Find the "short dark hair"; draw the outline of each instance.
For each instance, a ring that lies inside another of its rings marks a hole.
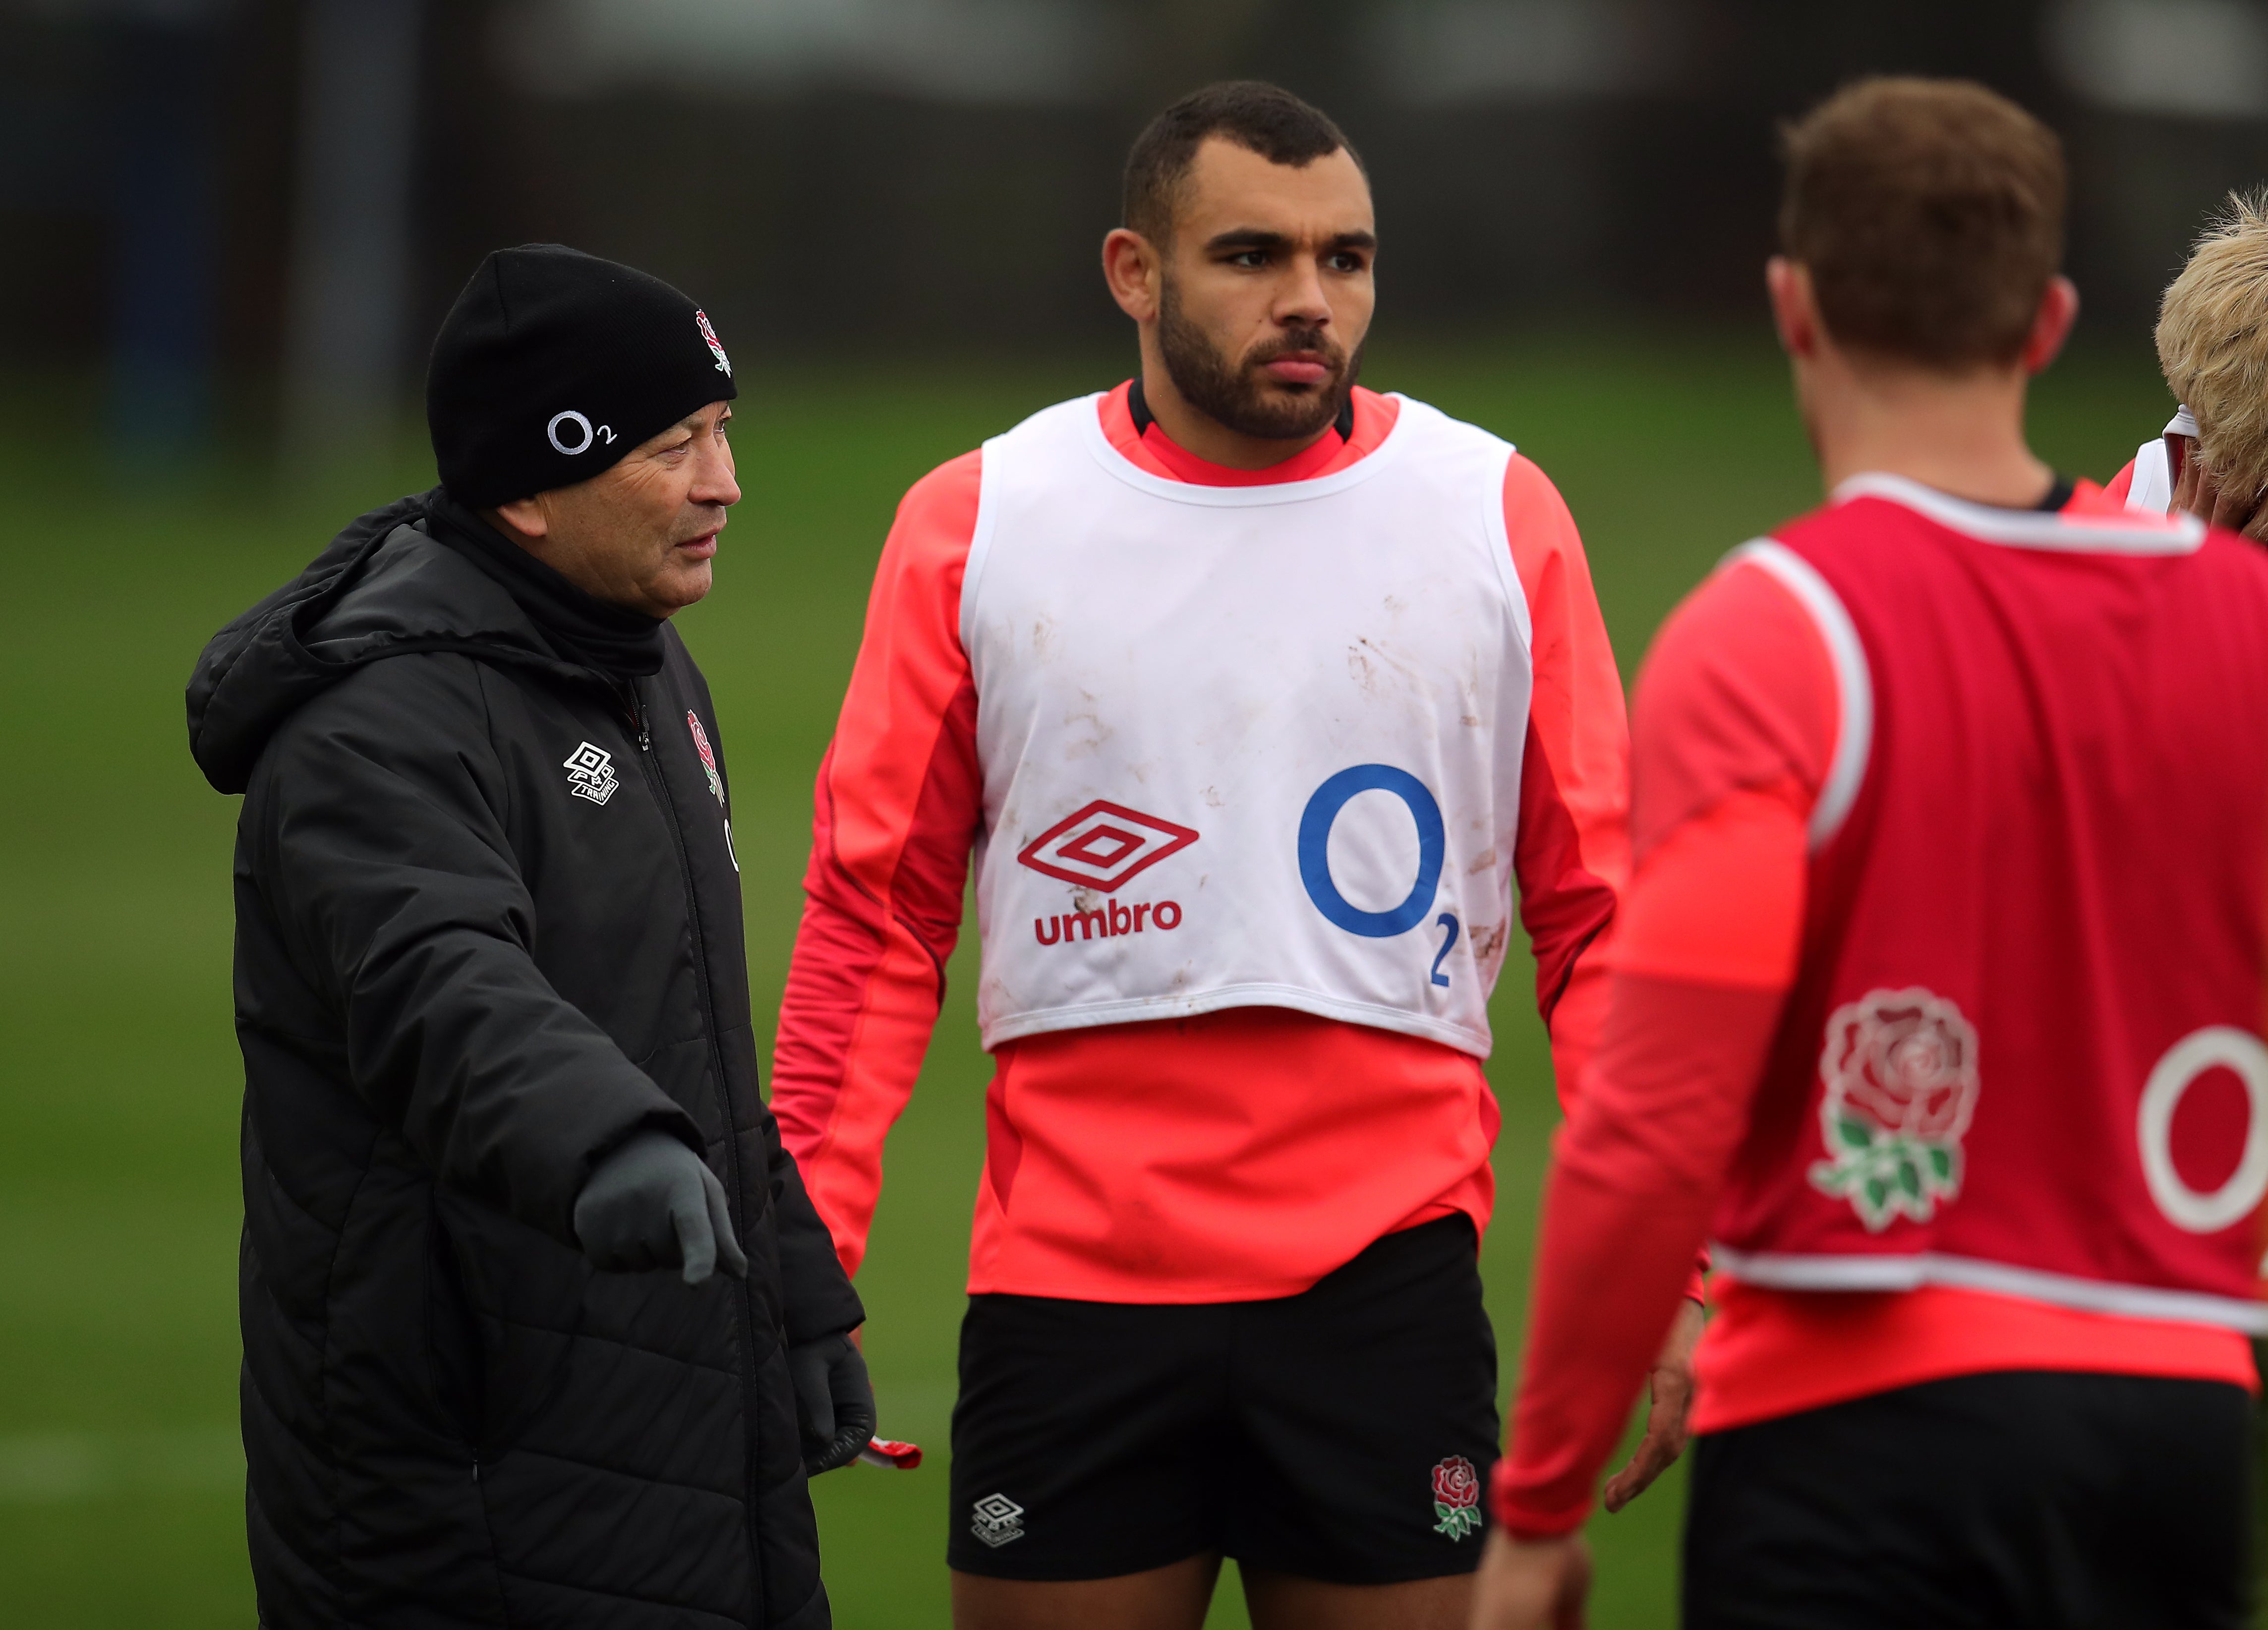
[[[1787,172],[1778,225],[1784,251],[1808,269],[1822,320],[1835,340],[1852,348],[1945,370],[2010,362],[2022,349],[2047,284],[2058,269],[2064,244],[2066,171],[2060,141],[2051,130],[2016,104],[1974,82],[1874,77],[1842,90],[1781,132]]]
[[[1123,224],[1161,245],[1170,239],[1181,188],[1204,141],[1218,136],[1274,163],[1298,168],[1344,149],[1360,168],[1362,160],[1335,123],[1321,111],[1283,88],[1262,81],[1241,80],[1212,84],[1180,99],[1154,117],[1132,144],[1123,176]]]

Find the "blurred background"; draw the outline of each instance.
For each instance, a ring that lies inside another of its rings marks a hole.
[[[1279,79],[1334,112],[1372,166],[1388,247],[1389,330],[1456,335],[1651,315],[1712,321],[1752,315],[1776,181],[1771,127],[1853,72],[1890,68],[1977,76],[2017,96],[2066,133],[2077,176],[2071,261],[2095,334],[2141,321],[2205,208],[2230,187],[2257,181],[2268,145],[2268,11],[2250,0],[1931,0],[1824,6],[1796,0],[4,0],[0,63],[0,365],[103,374],[108,428],[151,450],[189,451],[230,435],[351,448],[413,388],[433,326],[481,254],[497,244],[551,239],[637,262],[698,293],[733,344],[762,358],[1048,350],[1109,340],[1117,321],[1094,274],[1097,239],[1116,219],[1116,173],[1130,137],[1160,103],[1207,78],[1247,74]]]
[[[2170,411],[2148,343],[2154,299],[2221,195],[2268,181],[2268,4],[2249,0],[1979,0],[1825,5],[1782,0],[0,0],[0,1623],[48,1626],[249,1626],[234,1429],[237,1060],[228,1016],[230,801],[209,792],[186,759],[180,687],[209,633],[303,563],[355,513],[431,482],[416,402],[423,355],[442,312],[488,248],[549,239],[639,264],[693,292],[715,319],[743,382],[736,439],[748,495],[726,536],[716,594],[681,624],[713,682],[731,762],[758,1003],[777,999],[808,836],[807,792],[855,647],[865,586],[897,495],[922,472],[1051,401],[1123,378],[1132,346],[1095,273],[1125,144],[1159,105],[1212,77],[1275,77],[1330,110],[1370,164],[1385,247],[1368,382],[1425,396],[1516,441],[1562,484],[1582,526],[1626,675],[1662,615],[1725,549],[1817,498],[1758,295],[1776,187],[1772,126],[1859,71],[1962,73],[2015,94],[2064,133],[2075,172],[2070,267],[2087,300],[2077,343],[2037,387],[2035,440],[2072,473],[2106,479]],[[944,1447],[986,1066],[957,993],[897,1139],[864,1287],[886,1430],[931,1447],[924,1471],[841,1472],[818,1487],[830,1582],[846,1627],[944,1625]],[[1555,1113],[1525,970],[1509,968],[1498,999],[1501,1206],[1484,1264],[1511,1377],[1539,1169]],[[1624,1516],[1597,1521],[1602,1626],[1670,1624],[1682,1486],[1675,1478]],[[1244,1622],[1232,1579],[1213,1622]]]

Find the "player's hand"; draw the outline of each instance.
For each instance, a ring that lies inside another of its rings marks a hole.
[[[1489,1534],[1476,1580],[1471,1630],[1583,1630],[1593,1567],[1587,1545],[1579,1533],[1547,1540],[1521,1540],[1493,1529]]]
[[[2236,497],[2220,489],[2197,440],[2188,438],[2182,471],[2175,487],[2173,510],[2194,513],[2216,527],[2235,531],[2258,541],[2268,541],[2268,503],[2263,503],[2259,495]]]
[[[1683,1301],[1662,1350],[1650,1376],[1650,1406],[1645,1435],[1630,1463],[1607,1482],[1602,1501],[1609,1513],[1616,1513],[1646,1490],[1683,1452],[1688,1439],[1687,1419],[1694,1390],[1693,1352],[1704,1328],[1703,1309],[1690,1299]]]
[[[2197,513],[2200,491],[2205,483],[2205,474],[2199,445],[2194,438],[2182,438],[2183,455],[2180,471],[2175,482],[2170,507],[2173,513]],[[2212,499],[2209,494],[2205,498],[2205,514],[2209,516]]]

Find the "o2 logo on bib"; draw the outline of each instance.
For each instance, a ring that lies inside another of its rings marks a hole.
[[[2169,1049],[2147,1078],[2138,1110],[2138,1140],[2146,1184],[2161,1213],[2179,1229],[2196,1234],[2213,1234],[2250,1218],[2268,1194],[2268,1047],[2254,1034],[2229,1026],[2212,1026],[2195,1031]],[[2201,1192],[2191,1186],[2176,1166],[2173,1151],[2173,1123],[2181,1102],[2193,1084],[2216,1068],[2232,1072],[2242,1084],[2246,1098],[2246,1132],[2235,1168],[2216,1190]]]
[[[1341,771],[1325,780],[1311,797],[1300,818],[1297,845],[1300,874],[1311,901],[1328,921],[1348,933],[1375,940],[1396,937],[1425,922],[1437,897],[1447,852],[1447,830],[1438,801],[1424,783],[1407,771],[1386,764],[1363,764]],[[1389,794],[1402,802],[1415,822],[1418,842],[1416,874],[1404,897],[1387,909],[1367,909],[1349,900],[1333,874],[1329,854],[1333,831],[1347,806],[1359,795],[1374,792]],[[1431,985],[1446,988],[1451,981],[1440,969],[1460,936],[1461,926],[1454,914],[1444,911],[1432,922],[1445,932],[1430,971]]]

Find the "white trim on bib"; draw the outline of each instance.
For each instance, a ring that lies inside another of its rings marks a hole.
[[[1864,1255],[1747,1252],[1713,1243],[1710,1248],[1712,1263],[1742,1281],[1775,1289],[1808,1292],[1904,1292],[1932,1284],[1990,1292],[2086,1311],[2228,1327],[2256,1335],[2268,1335],[2268,1305],[2210,1294],[2097,1280],[1978,1258],[1940,1253]]]

